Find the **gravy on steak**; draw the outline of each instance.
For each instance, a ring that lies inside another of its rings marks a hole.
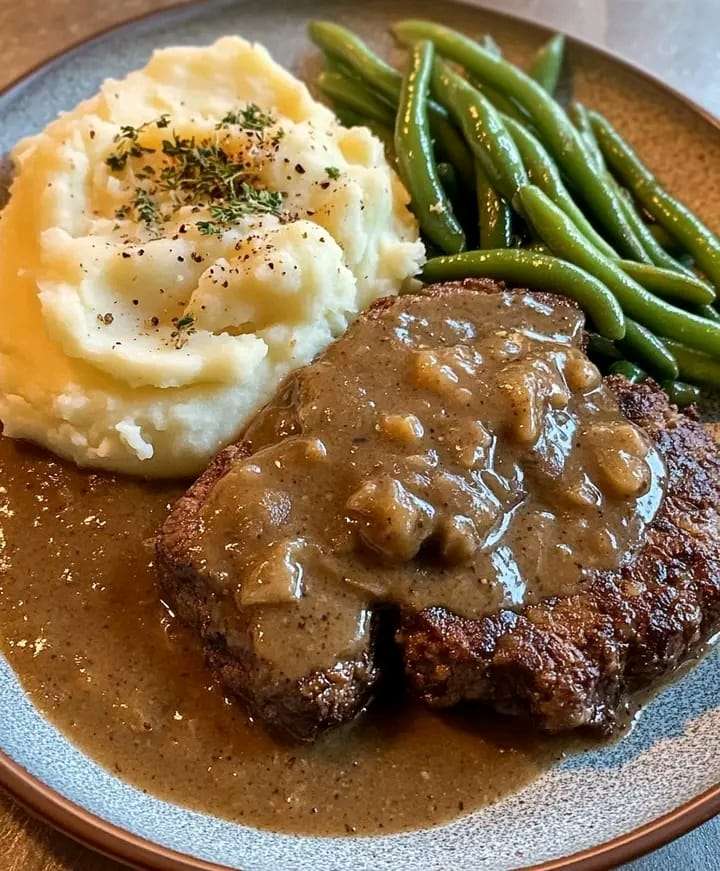
[[[360,319],[314,363],[297,372],[245,432],[241,452],[193,503],[194,524],[171,522],[170,546],[161,538],[161,559],[181,539],[182,553],[172,552],[164,571],[171,599],[192,616],[214,648],[222,644],[226,683],[262,717],[300,737],[315,737],[311,713],[298,718],[291,688],[281,694],[277,687],[373,654],[371,614],[379,603],[414,612],[436,605],[472,618],[575,591],[589,572],[614,569],[635,551],[662,500],[664,469],[659,454],[644,432],[625,418],[599,372],[582,351],[583,312],[557,297],[520,291],[483,292],[456,287],[444,292],[385,301]],[[319,704],[320,729],[352,717],[369,697],[355,692],[355,707],[345,705],[332,722]],[[249,684],[262,666],[269,691]]]

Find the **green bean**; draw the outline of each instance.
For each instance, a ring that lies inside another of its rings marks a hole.
[[[716,388],[720,386],[720,362],[705,354],[686,347],[680,343],[670,340],[666,340],[667,345],[673,353],[678,363],[680,377],[689,382],[705,384]]]
[[[632,383],[638,383],[643,381],[647,376],[645,372],[639,367],[627,360],[618,360],[609,367],[609,373],[623,376]]]
[[[429,128],[426,103],[434,58],[433,44],[429,41],[422,41],[412,48],[408,70],[403,80],[395,126],[394,142],[400,176],[410,194],[412,206],[424,234],[441,250],[447,253],[457,253],[465,248],[465,236],[442,185],[436,168]]]
[[[465,236],[441,183],[437,171],[427,115],[427,98],[435,53],[432,42],[425,40],[412,47],[410,54],[410,64],[403,81],[395,124],[395,148],[400,176],[409,192],[413,208],[424,234],[439,248],[447,254],[456,254],[465,247]]]
[[[360,82],[347,78],[344,74],[334,71],[322,71],[317,81],[318,88],[328,97],[338,104],[366,118],[391,126],[394,122],[393,112],[391,108]]]
[[[552,96],[556,91],[564,58],[565,38],[563,34],[556,34],[538,50],[530,66],[529,75],[536,81]]]
[[[487,86],[471,78],[470,81],[474,88],[482,92],[497,110],[514,118],[520,122],[525,123],[529,120],[526,114],[511,100],[495,89]],[[500,47],[490,34],[485,34],[481,39],[481,43],[484,48],[499,59],[503,56]]]
[[[367,86],[383,95],[389,101],[397,100],[400,90],[402,77],[399,72],[370,50],[368,46],[350,30],[334,23],[325,21],[312,21],[308,27],[310,38],[323,52],[341,62],[348,68],[358,74],[359,78],[365,82]]]
[[[591,125],[588,111],[584,105],[576,100],[569,108],[568,113],[573,121],[585,144],[589,150],[598,170],[602,172],[606,171],[605,163],[601,153]]]
[[[496,110],[524,125],[529,124],[529,118],[515,103],[500,92],[493,88],[475,80],[471,79],[471,84],[486,97]]]
[[[582,103],[575,101],[569,112],[598,165],[598,170],[604,174],[616,193],[628,223],[639,240],[652,263],[659,267],[691,275],[691,271],[672,257],[657,240],[654,234],[637,210],[629,192],[621,187],[608,171],[593,128],[589,111]]]
[[[531,182],[541,188],[550,199],[565,212],[588,241],[609,257],[617,258],[615,251],[595,230],[574,201],[565,186],[555,163],[536,137],[513,119],[508,117],[502,117],[505,125],[519,151]]]
[[[659,245],[655,237],[636,209],[629,193],[620,187],[612,176],[608,174],[608,178],[612,180],[612,184],[616,187],[621,205],[625,213],[628,222],[633,229],[644,248],[650,261],[656,266],[688,275],[693,275],[691,271],[681,264]]]
[[[618,350],[615,343],[596,333],[590,332],[588,338],[588,352],[593,356],[597,356],[609,360],[618,361],[622,359],[622,356]]]
[[[446,162],[439,162],[436,166],[438,176],[449,199],[453,202],[459,195],[459,188],[457,174],[453,166]]]
[[[677,255],[682,250],[678,243],[665,228],[656,222],[647,225],[650,232],[660,246],[672,255]]]
[[[589,316],[597,332],[609,339],[621,339],[624,335],[624,319],[622,311],[614,297],[602,283],[586,272],[570,263],[545,255],[515,248],[483,251],[471,251],[452,256],[437,257],[426,262],[421,271],[421,279],[426,282],[460,279],[469,276],[503,279],[531,288],[551,290],[576,300]]]
[[[660,384],[667,394],[671,402],[681,408],[697,402],[700,397],[700,392],[698,388],[693,385],[678,381],[665,381]]]
[[[511,247],[512,239],[512,211],[507,201],[496,192],[481,164],[477,160],[476,165],[476,186],[478,209],[479,243],[481,249],[499,249]]]
[[[693,255],[699,267],[715,286],[720,286],[720,239],[685,206],[665,191],[652,173],[642,162],[636,153],[604,117],[596,112],[590,112],[590,118],[604,156],[613,171],[631,191],[633,195],[651,215]]]
[[[510,201],[519,187],[527,182],[527,176],[519,153],[499,115],[486,98],[444,62],[435,60],[432,77],[433,92],[446,106],[461,127],[473,152],[502,195]]]
[[[720,324],[720,313],[714,306],[707,304],[688,306],[690,311],[700,316]]]
[[[361,126],[367,127],[383,144],[386,156],[389,162],[396,167],[397,159],[394,147],[394,140],[393,129],[384,124],[370,119],[361,120]]]
[[[471,154],[462,137],[448,117],[446,111],[440,106],[432,101],[428,101],[428,114],[431,131],[439,154],[448,162],[454,166],[466,186],[471,186],[474,175],[474,162]]]
[[[368,119],[364,118],[363,116],[339,103],[332,101],[334,113],[342,125],[346,127],[363,126],[367,126]]]
[[[518,197],[521,208],[538,234],[555,255],[571,262],[593,275],[606,285],[628,315],[661,336],[673,338],[699,350],[720,356],[720,325],[691,314],[655,297],[622,271],[619,265],[603,255],[589,244],[566,215],[536,186],[526,186],[519,191]]]
[[[625,320],[626,330],[625,337],[617,343],[620,350],[629,358],[643,364],[644,368],[653,372],[659,377],[670,379],[676,379],[679,374],[679,367],[672,353],[665,344],[647,329],[626,316]]]
[[[712,287],[694,276],[633,261],[620,260],[619,264],[624,272],[635,280],[647,290],[662,298],[683,303],[707,304],[713,302],[716,296]]]
[[[314,21],[308,26],[311,40],[330,57],[338,61],[355,75],[365,86],[378,93],[395,109],[398,103],[402,82],[401,74],[377,55],[360,39],[348,29],[331,22]],[[474,168],[473,161],[460,135],[448,118],[447,112],[431,99],[428,103],[428,112],[431,129],[439,152],[446,160],[454,165],[468,188],[474,184]]]
[[[580,136],[559,104],[536,82],[516,67],[495,56],[465,36],[448,28],[426,21],[410,20],[397,23],[392,29],[403,44],[410,44],[422,38],[432,39],[440,53],[465,67],[470,74],[515,100],[530,116],[541,137],[575,190],[581,193],[585,201],[620,251],[629,258],[647,261],[647,255],[626,220],[616,195],[605,179],[599,176],[593,159]]]

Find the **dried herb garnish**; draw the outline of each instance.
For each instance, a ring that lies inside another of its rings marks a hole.
[[[201,221],[196,224],[203,235],[220,235],[225,228],[252,214],[270,214],[279,215],[282,205],[282,197],[279,193],[267,190],[254,188],[243,181],[239,192],[234,198],[225,202],[211,205],[210,210],[213,221]]]
[[[174,344],[177,349],[181,349],[187,343],[189,335],[195,332],[194,324],[195,320],[194,315],[190,314],[184,314],[180,319],[173,318],[173,322],[175,329],[170,333],[170,337],[174,340]]]
[[[263,110],[257,104],[251,103],[244,108],[234,111],[229,111],[216,126],[216,130],[232,126],[238,126],[244,129],[249,130],[261,131],[276,123],[276,118]]]
[[[232,154],[215,138],[201,139],[182,137],[176,133],[162,141],[160,151],[164,160],[159,168],[146,164],[134,171],[134,179],[150,183],[143,187],[136,187],[132,204],[121,207],[115,214],[118,219],[126,218],[133,212],[138,220],[149,226],[168,219],[175,210],[184,206],[209,206],[212,220],[196,222],[203,235],[222,234],[223,228],[251,214],[281,214],[282,194],[258,186],[258,150],[275,147],[281,131],[277,131],[269,144],[260,135],[243,153]],[[113,170],[125,169],[129,160],[158,150],[143,145],[138,138],[141,132],[153,124],[159,127],[170,126],[169,116],[165,116],[137,127],[123,127],[116,138],[119,143],[118,150],[106,160]],[[261,131],[276,120],[253,103],[243,109],[227,114],[217,127],[233,124],[249,130]],[[169,193],[172,207],[170,214],[165,214],[155,198],[160,193]]]
[[[333,180],[337,180],[340,175],[340,171],[337,167],[333,166],[329,166],[324,168],[329,178]]]
[[[130,157],[139,157],[147,153],[152,153],[154,149],[141,145],[138,140],[141,133],[153,125],[161,129],[169,126],[170,120],[169,115],[165,114],[156,119],[145,123],[137,127],[130,125],[122,125],[119,133],[112,139],[118,146],[115,152],[106,158],[106,164],[114,171],[120,171],[125,167]]]
[[[133,207],[136,213],[138,220],[142,221],[148,226],[158,222],[160,215],[156,205],[147,191],[141,187],[137,187],[133,201]]]

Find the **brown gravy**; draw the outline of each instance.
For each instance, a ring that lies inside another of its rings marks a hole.
[[[294,679],[358,656],[370,645],[370,612],[379,602],[417,611],[437,605],[473,618],[576,591],[592,571],[614,569],[634,552],[663,498],[663,462],[645,434],[623,416],[615,399],[581,349],[584,314],[556,297],[515,290],[490,293],[452,286],[431,295],[407,296],[358,320],[312,364],[293,374],[277,397],[252,421],[243,439],[250,455],[235,462],[208,494],[187,558],[213,597],[207,633],[221,635],[240,660],[249,648],[278,677]]]
[[[357,722],[320,738],[314,745],[284,745],[248,718],[241,705],[229,702],[205,669],[196,639],[172,620],[159,603],[153,575],[151,539],[182,487],[176,484],[154,484],[80,471],[24,444],[0,437],[0,618],[2,649],[36,706],[85,752],[127,781],[164,799],[243,823],[285,832],[327,834],[392,832],[433,825],[493,801],[533,780],[564,752],[569,743],[539,736],[521,725],[489,715],[482,722],[458,712],[440,715],[399,702],[382,702]]]

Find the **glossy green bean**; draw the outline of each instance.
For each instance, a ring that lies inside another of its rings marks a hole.
[[[666,191],[628,143],[620,136],[607,119],[596,112],[590,112],[590,119],[605,159],[609,166],[647,211],[673,236],[678,239],[683,247],[693,255],[699,267],[715,286],[720,287],[720,240],[695,214]]]
[[[555,163],[537,138],[524,127],[513,119],[503,115],[503,122],[514,141],[522,158],[528,175],[531,182],[541,188],[547,196],[568,215],[581,233],[594,245],[607,256],[617,258],[616,252],[592,226],[575,202],[565,186]]]
[[[700,390],[695,386],[684,382],[676,381],[664,381],[661,385],[667,394],[671,402],[672,402],[680,408],[685,407],[698,401],[700,397]]]
[[[669,348],[650,331],[627,316],[625,320],[626,330],[625,337],[617,343],[619,348],[629,359],[642,364],[644,368],[661,378],[670,379],[676,379],[679,374],[678,364]]]
[[[421,41],[411,49],[408,70],[403,79],[395,125],[394,142],[400,176],[410,194],[412,207],[424,234],[441,250],[447,253],[458,253],[465,248],[465,237],[437,173],[427,114],[427,100],[434,59],[434,49],[431,41]]]
[[[524,125],[529,124],[529,118],[515,103],[499,91],[474,79],[470,79],[472,85],[486,97],[496,110]]]
[[[588,351],[591,356],[595,357],[599,357],[606,361],[618,361],[622,359],[622,356],[618,350],[615,343],[596,333],[590,332],[588,338]]]
[[[380,99],[360,82],[348,78],[340,72],[327,70],[320,73],[317,82],[318,87],[322,93],[336,103],[364,117],[381,123],[390,126],[394,125],[394,114],[389,105]]]
[[[593,275],[608,287],[627,315],[662,336],[675,339],[700,350],[720,357],[720,325],[680,309],[656,297],[623,272],[620,266],[589,245],[569,218],[536,186],[527,186],[520,190],[518,196],[522,210],[538,234],[555,255],[571,262]]]
[[[550,290],[567,296],[577,301],[590,318],[597,332],[609,339],[621,339],[625,331],[623,313],[614,297],[600,281],[572,264],[553,257],[521,249],[514,248],[483,251],[470,251],[455,255],[434,258],[426,262],[421,271],[421,279],[426,282],[461,279],[470,276],[503,279],[531,288]]]
[[[460,192],[458,182],[457,174],[453,166],[446,162],[439,162],[436,167],[438,176],[448,197],[453,201],[459,196]]]
[[[616,188],[619,196],[619,200],[624,211],[629,224],[633,229],[644,248],[650,261],[656,266],[688,275],[693,275],[692,271],[677,261],[660,245],[648,226],[638,212],[628,192],[620,187],[612,176],[608,174],[608,177]]]
[[[710,356],[686,347],[680,343],[670,340],[666,340],[668,346],[673,353],[678,363],[680,377],[685,381],[702,384],[706,384],[715,388],[720,387],[720,362]]]
[[[589,150],[598,170],[602,172],[606,171],[605,163],[601,153],[591,125],[588,111],[584,105],[576,100],[569,108],[568,113],[576,128],[580,134],[585,144]]]
[[[309,33],[312,40],[329,57],[333,58],[354,74],[367,87],[381,95],[393,108],[397,107],[402,81],[401,74],[371,50],[364,42],[348,29],[331,22],[314,21],[309,24]],[[468,188],[474,184],[474,163],[459,133],[449,119],[446,111],[431,99],[428,103],[429,122],[439,155],[454,165]]]
[[[439,53],[464,66],[470,74],[516,101],[530,116],[534,125],[564,174],[568,177],[575,191],[581,193],[584,200],[621,253],[633,259],[647,260],[647,255],[626,220],[616,194],[598,173],[594,160],[585,146],[580,135],[558,103],[536,82],[516,67],[497,57],[464,35],[432,22],[417,20],[407,20],[394,25],[393,30],[400,41],[407,45],[425,37],[434,41]]]
[[[712,287],[695,276],[682,272],[673,271],[652,265],[623,260],[619,262],[622,270],[649,291],[664,299],[675,301],[681,303],[707,304],[713,302],[716,297],[715,292]]]
[[[616,180],[608,171],[591,123],[590,113],[582,103],[576,101],[571,107],[570,114],[597,164],[598,170],[605,176],[617,195],[627,221],[643,247],[650,262],[661,268],[692,274],[686,267],[679,263],[660,245],[649,227],[638,212],[628,191],[620,187]]]
[[[479,242],[481,249],[496,249],[509,248],[512,243],[512,209],[506,200],[498,194],[479,161],[476,161],[476,187],[478,210]]]
[[[462,129],[468,144],[490,178],[504,197],[511,201],[519,187],[527,183],[527,177],[521,157],[500,116],[485,97],[452,69],[448,64],[436,59],[434,65],[432,77],[433,94],[443,103]]]
[[[627,360],[618,360],[611,365],[608,370],[610,374],[615,374],[623,376],[632,383],[638,383],[643,381],[648,376],[641,368]]]
[[[528,72],[531,78],[538,82],[551,96],[555,94],[561,71],[564,57],[565,39],[564,34],[556,34],[537,51]]]
[[[720,323],[720,313],[713,305],[705,304],[689,306],[688,309],[694,313],[700,316],[715,322]]]
[[[665,228],[656,222],[647,225],[649,230],[659,245],[668,252],[673,255],[677,256],[682,250],[677,240],[672,237]]]

